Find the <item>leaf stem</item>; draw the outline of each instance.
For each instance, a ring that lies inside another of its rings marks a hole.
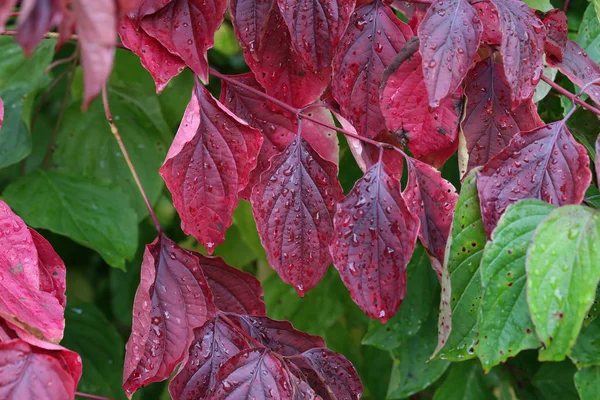
[[[135,182],[147,208],[157,231],[161,234],[162,230],[160,224],[155,213],[145,190],[141,182],[127,150],[123,142],[120,134],[114,122],[113,116],[110,110],[109,104],[106,83],[102,90],[102,99],[104,107],[104,111],[111,131],[117,142]]]
[[[75,395],[81,397],[88,399],[97,400],[114,400],[114,399],[102,396],[95,395],[82,392],[75,392]]]
[[[593,112],[600,117],[600,109],[597,108],[589,104],[582,100],[576,95],[570,92],[554,82],[550,79],[543,75],[542,75],[541,79],[559,93],[569,99],[573,102],[578,104],[583,107]]]
[[[563,7],[563,12],[566,13],[567,13],[567,11],[569,7],[570,0],[565,0]]]

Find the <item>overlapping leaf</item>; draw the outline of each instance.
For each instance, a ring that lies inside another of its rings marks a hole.
[[[566,49],[568,37],[568,26],[566,14],[557,8],[549,12],[544,16],[543,20],[546,30],[546,40],[544,48],[546,54],[555,57],[559,62],[563,62],[563,57]]]
[[[270,12],[276,0],[230,0],[230,12],[233,24],[236,30],[236,35],[240,44],[243,48],[247,49],[252,57],[258,57],[257,52],[263,41],[267,28],[267,24]]]
[[[471,5],[476,11],[483,27],[484,27],[481,38],[482,43],[490,45],[499,45],[502,40],[502,33],[500,26],[498,13],[495,7],[492,3],[485,1],[480,1]]]
[[[18,22],[18,30],[16,38],[17,42],[21,45],[27,54],[31,54],[31,52],[42,39],[45,33],[49,31],[55,24],[61,20],[65,9],[65,2],[62,0],[25,0],[21,2],[21,7]]]
[[[40,291],[48,293],[55,297],[63,308],[66,307],[66,298],[65,294],[66,288],[66,268],[62,260],[55,251],[49,242],[41,235],[33,229],[28,228],[34,245],[37,251],[39,274],[39,287]],[[32,274],[26,273],[30,278]]]

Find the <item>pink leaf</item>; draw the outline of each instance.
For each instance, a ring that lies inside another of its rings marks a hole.
[[[75,391],[82,371],[81,360],[78,354],[63,348],[50,351],[33,346],[19,339],[0,343],[0,398],[8,400],[35,400],[39,399],[50,400],[75,399]]]
[[[187,234],[192,235],[212,253],[215,247],[224,241],[226,231],[232,223],[232,214],[238,204],[238,193],[247,185],[250,172],[255,166],[262,139],[259,131],[251,127],[232,113],[213,97],[207,89],[196,82],[191,100],[186,109],[183,119],[160,172],[173,196],[174,205],[181,218],[182,230]]]
[[[244,336],[236,329],[230,326],[218,315],[202,327],[194,330],[194,339],[189,348],[189,354],[185,363],[169,385],[169,391],[173,399],[182,400],[190,400],[208,398],[209,393],[215,388],[217,372],[226,361],[240,352],[249,348]]]
[[[545,38],[545,31],[543,23],[536,17],[532,9],[520,0],[491,0],[498,12],[500,26],[502,33],[501,51],[503,59],[505,73],[511,91],[512,107],[514,108],[520,103],[531,98],[540,79],[543,71],[543,53]]]
[[[5,0],[0,3],[0,28],[4,29],[5,25],[17,2],[17,0]]]
[[[439,168],[455,152],[458,145],[458,128],[462,106],[462,91],[460,87],[453,95],[442,100],[440,106],[434,109],[429,107],[426,84],[423,76],[421,56],[417,51],[418,41],[411,39],[390,65],[385,73],[381,91],[381,109],[387,128],[396,135],[407,140],[409,148],[415,157]]]
[[[22,46],[26,54],[31,54],[31,52],[43,38],[45,33],[61,21],[65,9],[63,0],[22,0],[18,22],[18,31],[16,37],[17,42]]]
[[[508,145],[511,138],[519,131],[528,131],[543,125],[537,113],[535,104],[530,100],[523,102],[516,109],[511,110],[510,88],[506,82],[502,65],[494,62],[491,57],[478,63],[468,74],[465,82],[466,108],[465,118],[462,122],[462,132],[465,138],[468,155],[468,166],[464,175],[473,168],[485,164],[495,155]]]
[[[442,2],[433,2],[418,30],[418,34],[420,41],[420,52],[422,56],[422,67],[431,107],[439,107],[441,101],[455,93],[471,66],[480,44],[483,29],[477,13],[467,0],[447,0]]]
[[[208,81],[207,51],[213,46],[215,33],[222,23],[227,5],[226,0],[171,0],[153,14],[143,16],[140,23],[142,28],[151,36],[158,40],[169,52],[180,57],[200,78],[204,82]]]
[[[338,44],[348,25],[351,14],[354,8],[355,0],[277,0],[278,5],[291,36],[291,42],[294,49],[308,67],[313,71],[318,72],[329,67]]]
[[[333,96],[340,105],[341,114],[355,127],[359,135],[372,138],[386,130],[385,121],[379,106],[379,90],[385,69],[404,46],[408,38],[412,37],[413,33],[409,26],[399,20],[388,6],[384,5],[381,0],[377,0],[372,3],[363,5],[354,12],[351,22],[341,41],[334,59],[335,73],[332,83]]]
[[[600,135],[599,135],[595,146],[596,150],[596,154],[595,163],[597,184],[600,188]]]
[[[558,9],[555,9],[547,12],[543,19],[547,34],[544,49],[547,54],[553,56],[560,62],[562,62],[568,39],[568,24],[566,14]]]
[[[333,234],[332,217],[336,201],[343,196],[342,188],[337,178],[337,169],[336,165],[322,158],[303,137],[295,137],[283,153],[272,158],[270,168],[262,174],[260,183],[254,187],[251,197],[253,211],[260,237],[270,265],[286,283],[292,284],[301,296],[316,285],[324,275],[331,261],[327,245]]]
[[[150,383],[165,380],[173,373],[177,365],[182,361],[193,338],[193,329],[200,327],[214,316],[215,308],[209,286],[204,277],[197,258],[178,246],[161,233],[152,244],[146,246],[142,267],[140,284],[137,289],[134,302],[132,332],[126,347],[123,388],[129,397],[139,388]]]
[[[589,158],[585,149],[581,144],[577,143],[567,128],[565,120],[561,120],[530,131],[517,133],[511,140],[507,147],[489,161],[478,174],[477,186],[481,203],[482,216],[487,233],[490,234],[502,214],[509,205],[523,199],[534,198],[559,206],[567,204],[580,204],[591,181],[591,172],[589,166]]]
[[[56,297],[63,309],[66,307],[66,298],[65,294],[66,288],[66,268],[63,261],[54,250],[51,245],[46,239],[33,229],[28,228],[38,253],[38,263],[40,282],[40,290]]]
[[[419,218],[411,213],[400,193],[400,185],[397,179],[391,177],[381,161],[373,165],[355,185],[351,192],[338,206],[334,220],[335,238],[331,241],[330,248],[334,264],[356,304],[371,317],[385,322],[396,313],[406,292],[406,267],[414,250],[419,229]]]
[[[95,96],[99,94],[107,80],[112,69],[117,37],[117,8],[114,0],[73,0],[73,8],[81,52],[81,60],[84,78],[84,98],[82,108],[86,109]]]
[[[486,1],[481,1],[471,5],[476,11],[480,19],[483,30],[481,40],[481,42],[490,45],[499,45],[502,40],[502,33],[500,28],[498,12],[494,5]]]

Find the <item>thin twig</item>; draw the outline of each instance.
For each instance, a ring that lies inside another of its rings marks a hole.
[[[81,397],[88,399],[97,400],[114,400],[114,399],[102,396],[95,395],[82,392],[75,392],[75,395]]]
[[[566,13],[567,13],[567,11],[569,7],[570,0],[565,0],[563,7],[563,12]]]
[[[565,89],[550,79],[543,75],[542,75],[541,79],[555,90],[561,94],[568,98],[572,101],[593,112],[600,117],[600,109],[593,106],[580,99],[574,94]]]
[[[59,37],[59,33],[55,32],[48,32],[43,35],[43,38],[48,39],[56,39]],[[14,30],[5,30],[1,32],[0,31],[0,35],[9,36],[16,36],[18,31]],[[78,37],[75,35],[71,35],[68,40],[78,40]]]
[[[72,56],[65,58],[57,60],[48,65],[42,74],[46,74],[54,68],[60,65],[71,62],[72,61],[76,58],[77,54],[75,52]]]
[[[102,98],[105,114],[111,131],[117,142],[135,182],[144,201],[157,231],[161,234],[162,229],[144,188],[140,180],[135,168],[123,142],[117,127],[114,123],[113,115],[110,110],[106,85],[104,85],[102,91]]]

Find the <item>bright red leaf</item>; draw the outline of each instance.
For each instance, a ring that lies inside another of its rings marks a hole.
[[[152,244],[146,246],[142,265],[141,278],[134,301],[132,332],[126,347],[123,388],[129,397],[142,386],[169,378],[178,364],[182,361],[193,338],[193,329],[200,327],[214,316],[215,308],[211,293],[197,258],[178,246],[161,233]]]
[[[46,239],[33,229],[29,228],[30,233],[34,244],[37,250],[38,258],[39,277],[40,285],[39,289],[54,296],[64,309],[66,306],[66,298],[65,294],[66,288],[66,268],[63,261],[54,250],[51,245]]]
[[[422,58],[422,66],[424,78],[429,96],[429,106],[438,107],[445,98],[454,94],[473,63],[473,59],[479,47],[483,29],[477,13],[467,0],[446,0],[439,2],[433,2],[418,30],[418,35],[421,43],[419,47]]]
[[[474,167],[484,165],[495,155],[508,145],[511,138],[519,131],[528,131],[543,125],[537,113],[535,104],[530,100],[523,102],[515,109],[511,111],[511,99],[510,88],[506,82],[502,65],[494,62],[491,58],[487,58],[476,65],[468,74],[465,82],[466,108],[465,116],[462,122],[462,132],[465,138],[468,157],[468,164],[464,175]]]
[[[406,292],[406,267],[414,250],[419,229],[419,218],[411,213],[400,193],[400,185],[397,179],[391,177],[381,161],[371,167],[355,185],[351,192],[338,206],[334,220],[335,236],[330,245],[333,261],[353,300],[367,315],[385,322],[396,313]]]
[[[385,121],[379,106],[379,90],[385,69],[404,46],[406,42],[413,34],[411,28],[397,18],[393,11],[380,0],[364,5],[357,8],[352,17],[351,22],[341,41],[334,59],[335,74],[332,83],[332,90],[333,96],[340,106],[341,113],[356,129],[359,135],[372,138],[386,130]]]
[[[65,0],[23,0],[21,3],[18,21],[18,31],[16,37],[17,42],[22,46],[26,54],[31,54],[32,51],[52,27],[60,22],[65,11]]]
[[[182,231],[193,236],[212,253],[215,247],[224,241],[226,231],[232,223],[232,214],[238,204],[238,194],[248,183],[250,171],[256,166],[256,160],[262,141],[259,131],[251,127],[232,113],[213,97],[205,87],[196,82],[191,100],[186,109],[183,119],[160,172],[173,196],[174,205],[181,218]]]
[[[560,62],[562,62],[568,39],[568,25],[567,18],[564,12],[558,9],[550,10],[544,17],[543,20],[546,30],[546,40],[544,49],[547,54],[553,56]]]
[[[475,9],[483,27],[481,42],[490,45],[499,45],[502,40],[502,33],[500,28],[498,12],[492,4],[486,1],[480,1],[471,5]]]
[[[513,137],[507,147],[489,161],[478,174],[477,186],[481,203],[482,216],[486,230],[490,235],[502,214],[509,205],[523,199],[534,198],[559,206],[567,204],[580,204],[591,181],[591,172],[589,166],[589,158],[584,147],[576,142],[566,126],[566,120],[561,120],[541,127],[531,131],[518,133]]]
[[[462,109],[462,91],[460,87],[453,95],[442,100],[439,107],[430,109],[426,85],[423,75],[421,55],[417,52],[418,40],[410,40],[386,70],[381,91],[381,111],[384,115],[387,128],[395,135],[408,141],[408,147],[414,156],[439,168],[456,150],[458,146],[458,127]]]
[[[512,107],[514,108],[520,103],[532,97],[543,72],[543,52],[545,40],[545,29],[543,24],[536,16],[533,10],[520,0],[491,0],[497,9],[502,36],[501,49],[505,73],[511,91]]]

